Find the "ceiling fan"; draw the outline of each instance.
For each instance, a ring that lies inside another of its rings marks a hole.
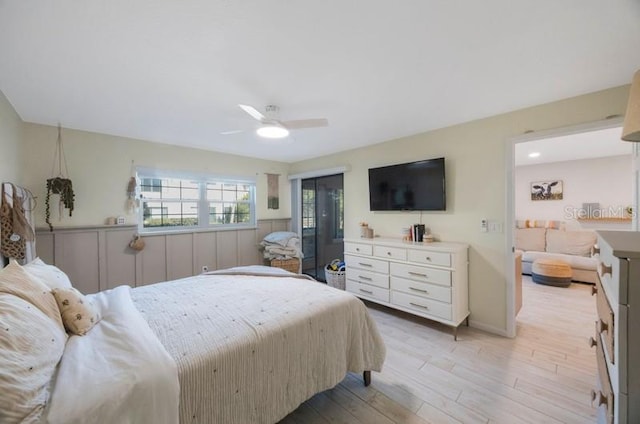
[[[322,127],[328,126],[328,120],[324,118],[283,121],[277,119],[279,110],[279,107],[275,105],[267,105],[265,108],[265,115],[253,107],[248,105],[239,104],[238,106],[248,114],[262,124],[256,131],[257,135],[266,138],[283,138],[288,136],[290,131],[300,129]],[[245,130],[234,130],[220,133],[223,135],[236,134]]]

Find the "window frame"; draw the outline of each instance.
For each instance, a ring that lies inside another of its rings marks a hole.
[[[179,200],[171,199],[167,201],[181,203],[196,202],[198,206],[197,220],[199,224],[190,226],[172,226],[144,227],[144,209],[142,205],[145,200],[139,192],[140,206],[137,214],[138,220],[138,233],[143,234],[172,233],[183,233],[240,229],[257,228],[256,205],[256,196],[257,184],[255,178],[224,175],[220,174],[189,172],[143,167],[136,167],[136,176],[139,182],[146,178],[157,179],[165,179],[170,178],[184,180],[190,180],[198,184],[199,199],[195,200],[191,199]],[[210,205],[212,201],[207,198],[207,183],[238,184],[245,184],[249,186],[249,200],[241,203],[249,203],[249,221],[244,223],[210,224]]]

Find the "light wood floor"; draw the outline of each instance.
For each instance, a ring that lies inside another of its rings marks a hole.
[[[582,424],[595,422],[595,411],[590,405],[589,391],[595,386],[596,363],[594,350],[588,347],[587,340],[593,334],[596,317],[595,298],[590,296],[590,286],[574,283],[567,289],[534,284],[526,275],[523,282],[524,304],[518,318],[517,338],[508,339],[465,327],[460,328],[458,342],[454,341],[447,327],[371,304],[369,310],[376,321],[387,345],[387,357],[382,373],[372,373],[372,385],[365,389],[360,375],[350,374],[334,388],[316,395],[282,420],[281,424],[346,423],[350,424],[497,423],[571,423]]]

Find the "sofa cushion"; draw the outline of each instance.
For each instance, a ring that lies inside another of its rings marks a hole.
[[[569,264],[574,269],[579,269],[591,271],[597,271],[598,261],[596,258],[589,257],[555,253],[529,251],[523,252],[522,261],[524,262],[531,263],[538,259],[555,259],[563,261]]]
[[[538,251],[545,252],[545,232],[548,231],[544,228],[517,228],[515,231],[515,235],[516,249],[527,251]]]
[[[551,253],[557,253],[582,256],[590,256],[591,248],[596,244],[597,237],[595,232],[586,230],[580,231],[565,231],[548,229],[546,236],[546,252]]]

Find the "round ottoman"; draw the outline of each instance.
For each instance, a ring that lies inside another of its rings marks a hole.
[[[561,287],[567,287],[571,284],[572,274],[571,266],[567,263],[556,259],[536,259],[532,265],[532,279],[535,283]]]

